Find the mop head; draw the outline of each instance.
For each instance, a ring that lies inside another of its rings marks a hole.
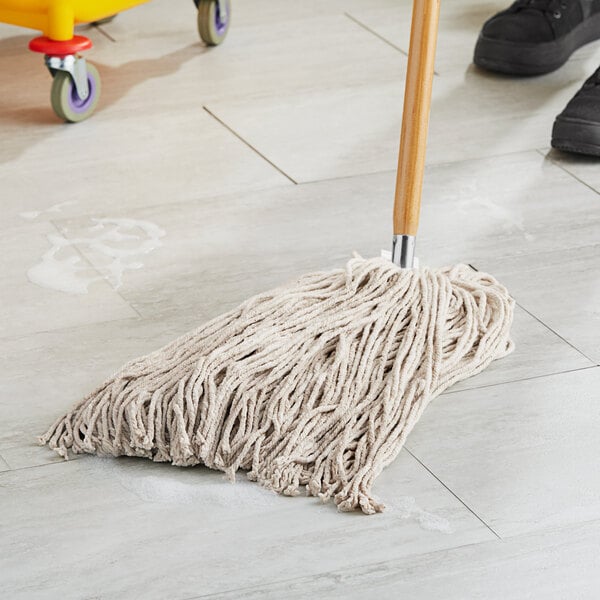
[[[247,477],[277,492],[294,497],[304,485],[308,494],[326,500],[332,498],[341,511],[360,509],[369,515],[384,509],[370,492],[377,475],[396,457],[429,401],[454,383],[482,371],[492,360],[506,355],[513,349],[509,334],[514,304],[506,289],[493,278],[463,265],[442,269],[401,270],[388,260],[352,258],[343,269],[307,274],[289,284],[257,296],[155,352],[131,362],[62,417],[39,439],[67,459],[68,452],[136,456],[181,466],[201,464],[223,471],[233,480],[238,469],[247,470]]]

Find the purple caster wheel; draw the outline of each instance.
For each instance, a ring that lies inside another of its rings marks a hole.
[[[88,87],[88,96],[84,99],[79,96],[70,73],[60,70],[54,73],[51,91],[51,104],[54,111],[58,117],[68,122],[78,122],[83,120],[90,116],[94,111],[97,105],[100,94],[100,77],[96,68],[87,62],[86,66]]]
[[[201,39],[208,45],[214,46],[222,43],[228,33],[231,17],[231,7],[230,0],[197,0],[195,2],[198,8],[198,29]]]

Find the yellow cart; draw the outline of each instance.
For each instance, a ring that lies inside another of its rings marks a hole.
[[[69,122],[78,122],[90,116],[96,108],[100,93],[100,77],[96,68],[85,60],[79,53],[92,47],[92,42],[87,37],[74,34],[75,24],[96,22],[109,18],[120,12],[149,1],[145,0],[0,0],[0,22],[26,27],[40,31],[42,35],[31,40],[28,47],[33,51],[44,54],[46,64],[52,76],[51,99],[52,108],[59,117]],[[231,12],[230,0],[194,0],[197,10],[197,24],[200,38],[209,45],[218,45],[224,40],[229,28]]]

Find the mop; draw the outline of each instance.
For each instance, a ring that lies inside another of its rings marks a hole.
[[[440,0],[414,0],[412,24],[394,212],[394,232],[391,259],[354,256],[343,268],[304,275],[292,282],[255,297],[153,353],[130,362],[56,422],[40,440],[68,459],[68,452],[143,457],[180,466],[202,465],[225,472],[233,481],[238,470],[247,471],[247,477],[278,493],[295,496],[304,488],[307,494],[332,501],[343,511],[359,509],[370,515],[385,508],[371,493],[376,477],[396,456],[429,402],[456,382],[482,371],[492,360],[505,356],[513,349],[509,335],[514,304],[506,289],[491,276],[462,265],[440,269],[414,268],[415,238],[419,215]]]

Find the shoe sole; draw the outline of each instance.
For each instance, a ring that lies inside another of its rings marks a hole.
[[[536,44],[515,43],[486,37],[480,33],[474,52],[474,63],[487,70],[513,75],[521,75],[525,76],[540,75],[554,71],[564,64],[575,50],[588,43],[600,39],[600,12],[582,22],[570,32],[558,40]]]
[[[553,127],[551,143],[552,147],[563,151],[600,157],[600,122],[596,122],[558,116],[555,121]]]

